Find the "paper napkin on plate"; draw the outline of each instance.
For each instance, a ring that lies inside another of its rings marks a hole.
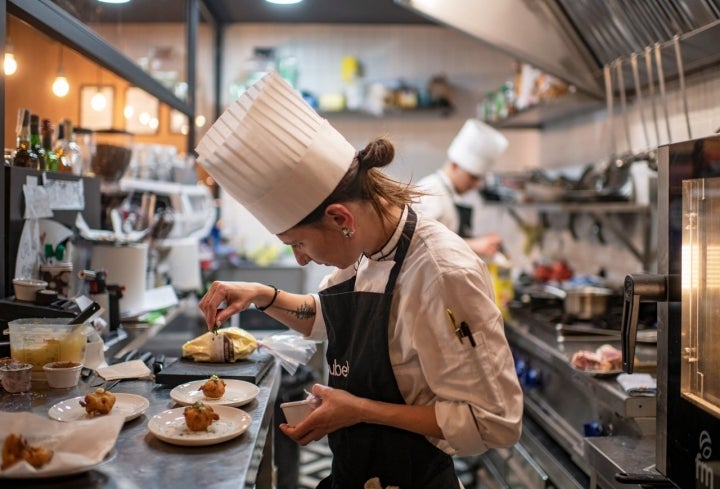
[[[624,373],[618,375],[617,382],[622,386],[626,393],[632,396],[655,396],[657,391],[657,380],[649,374],[645,373],[628,374]]]
[[[107,381],[121,379],[128,379],[145,378],[151,376],[151,371],[143,361],[139,360],[130,360],[132,361],[123,362],[104,367],[97,369],[97,373]]]

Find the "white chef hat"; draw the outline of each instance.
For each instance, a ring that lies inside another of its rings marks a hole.
[[[456,163],[470,174],[477,176],[483,175],[489,171],[497,158],[508,148],[508,140],[498,131],[477,119],[468,119],[449,147],[447,154],[449,160]]]
[[[203,137],[197,147],[198,161],[227,193],[248,209],[271,233],[278,234],[294,226],[309,214],[329,196],[346,173],[356,154],[354,147],[324,119],[317,114],[286,81],[275,72],[271,72],[252,86],[224,112]]]

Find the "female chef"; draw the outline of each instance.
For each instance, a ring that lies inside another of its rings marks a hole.
[[[521,436],[522,396],[486,266],[457,235],[438,222],[419,218],[410,206],[417,194],[410,186],[393,181],[381,171],[394,157],[393,145],[385,139],[374,140],[358,153],[341,135],[307,105],[277,73],[270,73],[249,89],[216,122],[197,146],[198,160],[224,190],[247,208],[267,229],[292,248],[299,265],[314,263],[335,267],[321,284],[319,294],[296,294],[264,284],[241,282],[214,282],[199,304],[210,330],[251,304],[309,338],[328,340],[329,386],[313,385],[312,393],[323,400],[319,407],[297,426],[280,425],[282,432],[304,445],[327,435],[333,454],[332,473],[318,488],[358,489],[374,478],[382,485],[407,489],[460,488],[450,455],[478,454],[492,448],[512,446]]]

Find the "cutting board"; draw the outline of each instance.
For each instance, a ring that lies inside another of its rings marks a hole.
[[[218,363],[196,362],[192,360],[182,358],[164,367],[162,371],[156,374],[155,381],[160,384],[175,386],[192,381],[206,379],[215,374],[221,378],[241,380],[257,384],[267,372],[274,361],[274,357],[265,351],[257,350],[247,359],[231,363]]]

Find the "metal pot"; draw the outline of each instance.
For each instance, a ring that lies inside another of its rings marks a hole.
[[[547,293],[563,300],[564,313],[578,319],[585,320],[593,319],[605,315],[607,312],[609,300],[613,293],[611,289],[603,287],[591,286],[585,286],[565,290],[550,285],[546,285],[542,288]]]
[[[614,294],[612,290],[606,288],[589,286],[575,289],[567,290],[564,302],[564,312],[579,319],[593,319],[605,315],[607,312],[609,298]]]

